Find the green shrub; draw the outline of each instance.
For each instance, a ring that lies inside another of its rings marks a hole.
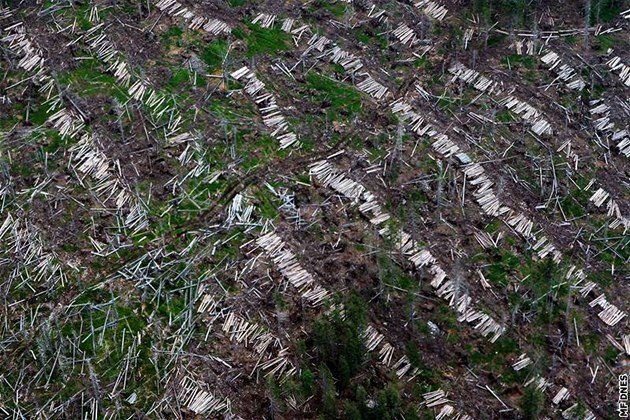
[[[363,419],[361,412],[357,404],[351,401],[346,401],[344,404],[344,418],[348,420],[359,420]]]
[[[228,49],[228,45],[226,41],[218,39],[211,42],[205,47],[200,56],[200,57],[208,66],[210,71],[211,70],[219,68],[222,64],[225,56]]]
[[[624,4],[624,0],[593,0],[591,7],[591,22],[592,24],[600,22],[610,22],[616,18],[622,10]]]
[[[423,367],[422,363],[422,359],[419,351],[417,345],[412,341],[408,341],[406,348],[406,355],[412,367],[419,368]]]
[[[311,338],[311,343],[320,363],[326,367],[338,382],[340,389],[345,389],[350,383],[351,378],[358,373],[364,360],[365,350],[361,334],[365,327],[366,319],[366,305],[362,298],[357,293],[351,293],[345,301],[345,320],[337,312],[319,319],[314,322]]]
[[[308,369],[304,369],[300,376],[300,389],[303,396],[307,397],[313,395],[315,388],[315,377],[312,371]]]
[[[377,394],[377,403],[374,415],[370,418],[391,420],[401,418],[402,414],[402,406],[399,391],[394,384],[391,384]]]
[[[512,54],[502,59],[502,63],[506,66],[510,66],[512,69],[520,67],[523,67],[527,69],[535,69],[536,63],[533,57],[525,55]]]
[[[321,361],[329,368],[331,372],[338,381],[342,389],[349,385],[351,377],[357,373],[363,361],[364,351],[363,343],[359,331],[351,322],[344,320],[337,314],[328,319],[323,319],[319,320],[314,323],[312,336],[314,345],[317,353]]]
[[[337,411],[336,390],[333,377],[329,369],[324,365],[320,365],[319,371],[322,382],[322,412],[326,419],[337,419]]]
[[[542,391],[534,386],[530,386],[525,389],[524,395],[521,398],[519,404],[521,410],[524,418],[528,420],[536,420],[540,418],[544,408],[544,403],[545,397]]]

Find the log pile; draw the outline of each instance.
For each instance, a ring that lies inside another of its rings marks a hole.
[[[605,64],[610,68],[611,72],[616,73],[622,82],[626,86],[630,86],[630,66],[624,63],[619,56],[615,56],[608,60]]]
[[[416,35],[414,31],[408,26],[404,23],[401,23],[392,33],[399,41],[401,44],[406,45],[413,46],[419,42],[419,40]]]
[[[473,309],[472,298],[456,286],[454,282],[447,278],[446,272],[439,265],[428,249],[422,248],[415,242],[407,232],[392,233],[388,226],[381,227],[382,223],[391,218],[376,201],[376,197],[361,185],[337,170],[328,161],[324,160],[311,165],[310,174],[322,186],[331,188],[351,200],[352,205],[358,205],[361,213],[375,226],[380,227],[379,234],[383,236],[395,238],[401,253],[418,269],[426,266],[433,277],[431,284],[436,294],[447,302],[458,314],[458,322],[468,322],[485,337],[489,337],[491,342],[497,341],[505,329],[489,315]]]
[[[177,392],[181,400],[183,405],[197,415],[224,414],[229,413],[231,402],[227,399],[217,397],[210,392],[203,389],[198,382],[189,377],[185,377],[178,383]]]
[[[421,0],[415,3],[415,7],[420,10],[428,16],[438,21],[443,21],[449,11],[446,8],[446,7],[433,0]]]
[[[261,13],[255,17],[252,21],[253,24],[258,24],[263,28],[270,28],[274,25],[276,18],[276,16],[271,14]]]
[[[289,129],[288,123],[283,115],[274,95],[267,90],[264,83],[256,77],[255,73],[245,66],[231,73],[231,77],[237,80],[246,82],[244,89],[247,94],[251,97],[259,108],[264,124],[271,130],[271,136],[278,140],[280,144],[280,149],[285,149],[295,144],[299,144],[297,135]]]
[[[314,306],[322,305],[329,295],[328,291],[324,289],[316,283],[314,277],[299,264],[296,256],[287,244],[274,232],[270,232],[261,236],[256,239],[256,244],[263,249],[272,261],[276,264],[279,271],[301,294],[302,298],[309,302]]]
[[[610,106],[600,99],[590,101],[589,105],[591,106],[590,112],[594,119],[593,124],[596,130],[600,132],[610,139],[615,145],[619,152],[626,157],[630,157],[630,133],[625,129],[617,129],[615,124],[612,120],[610,114]]]
[[[187,22],[192,30],[196,30],[201,28],[205,31],[213,35],[218,35],[229,34],[231,31],[231,27],[225,22],[214,18],[210,18],[198,15],[194,12],[176,0],[160,0],[155,4],[158,9],[170,16],[176,18],[180,18]]]
[[[148,226],[145,205],[126,185],[125,181],[113,171],[113,167],[118,166],[117,162],[112,162],[98,147],[92,134],[86,131],[85,112],[73,103],[64,108],[60,93],[55,97],[51,95],[52,90],[48,86],[54,83],[41,52],[29,38],[21,21],[4,29],[5,34],[0,41],[8,44],[8,48],[20,58],[21,67],[26,71],[35,73],[33,77],[49,94],[49,112],[56,111],[48,118],[47,123],[65,139],[81,138],[70,150],[73,158],[70,164],[71,168],[91,177],[98,183],[87,187],[94,190],[97,197],[102,197],[103,201],[113,199],[119,212],[126,211],[125,226],[136,233]],[[82,177],[77,174],[76,178],[82,183]],[[106,54],[111,59],[112,55]],[[109,47],[104,49],[110,51]]]
[[[548,69],[555,73],[559,79],[566,83],[567,87],[570,89],[580,91],[586,87],[586,83],[579,75],[575,69],[565,63],[563,63],[559,55],[555,52],[545,48],[542,52],[540,59]]]
[[[598,313],[598,317],[605,323],[610,326],[614,326],[624,318],[628,315],[623,312],[614,305],[608,302],[604,294],[602,293],[588,304],[592,307],[599,306],[602,310]]]
[[[553,130],[551,124],[544,118],[541,112],[526,102],[522,101],[513,95],[509,95],[500,99],[500,104],[517,115],[529,124],[532,131],[537,135],[553,135]],[[459,80],[473,87],[480,92],[499,96],[503,90],[501,85],[497,82],[492,81],[474,70],[468,68],[461,63],[455,62],[448,69],[449,73],[453,74],[455,80]]]
[[[410,126],[410,130],[419,135],[426,135],[433,139],[432,148],[446,157],[456,156],[460,162],[460,166],[466,177],[472,179],[471,184],[475,186],[474,199],[481,207],[484,213],[493,217],[498,217],[510,226],[516,229],[520,236],[534,244],[534,249],[541,259],[551,254],[554,261],[559,262],[562,256],[558,249],[544,236],[538,237],[530,233],[533,225],[525,216],[502,204],[493,190],[493,181],[486,175],[483,167],[479,164],[472,162],[469,156],[463,153],[459,147],[444,134],[440,134],[407,104],[401,100],[396,100],[391,105],[392,111],[399,116],[406,126]]]
[[[30,283],[44,285],[52,289],[59,284],[63,288],[68,281],[57,254],[47,250],[39,232],[33,225],[26,220],[22,220],[8,213],[0,226],[0,241],[5,254],[14,261],[15,267],[8,276],[7,281],[11,284],[14,280],[21,284],[26,284],[31,288]]]

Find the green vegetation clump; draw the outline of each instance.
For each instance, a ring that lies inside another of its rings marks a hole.
[[[516,68],[523,67],[530,70],[535,68],[536,64],[535,58],[531,56],[514,54],[510,54],[502,59],[502,63],[507,67],[511,67],[512,69]]]
[[[217,39],[209,43],[203,50],[200,57],[208,66],[210,71],[218,68],[222,65],[223,61],[228,49],[228,45],[227,41],[221,39]]]
[[[325,317],[314,322],[312,334],[312,344],[320,362],[327,367],[342,389],[348,386],[352,377],[358,373],[364,361],[365,350],[361,334],[366,325],[366,304],[358,294],[351,294],[346,305],[344,319],[339,312],[334,312],[331,316]]]
[[[611,35],[599,35],[596,39],[599,51],[604,52],[611,48],[615,48],[617,45],[618,41],[615,36]]]
[[[607,23],[612,21],[628,6],[627,1],[621,0],[592,0],[591,5],[591,24],[600,23]]]
[[[309,72],[307,78],[307,87],[315,91],[315,99],[325,103],[326,112],[330,120],[337,120],[343,117],[348,118],[361,113],[362,107],[360,94],[357,90],[327,77],[314,72]]]
[[[172,43],[176,43],[181,38],[183,34],[183,30],[179,27],[175,26],[170,26],[165,32],[160,35],[161,40],[164,44],[169,45]]]
[[[98,61],[93,59],[80,60],[80,64],[76,68],[60,73],[58,82],[63,85],[71,85],[73,89],[79,96],[86,97],[94,95],[102,95],[104,96],[111,95],[115,96],[120,90],[114,77],[101,71]]]
[[[367,364],[366,351],[363,341],[362,334],[367,325],[367,303],[357,292],[351,292],[343,299],[344,309],[343,315],[337,310],[315,321],[304,353],[313,356],[312,365],[317,368],[315,374],[310,368],[304,369],[297,386],[299,394],[306,398],[314,394],[319,398],[318,411],[323,419],[394,419],[403,418],[418,419],[413,404],[405,405],[402,400],[400,388],[396,382],[378,384],[365,377],[365,368]],[[410,345],[409,353],[413,360],[414,366],[422,367],[421,357],[418,350]]]
[[[168,82],[168,86],[172,88],[175,88],[183,84],[188,81],[190,76],[190,72],[186,69],[177,69],[172,75]]]
[[[504,286],[508,285],[508,275],[514,272],[520,264],[520,260],[518,257],[506,250],[496,249],[492,258],[493,263],[486,270],[485,274],[489,280],[499,285]]]
[[[541,0],[474,0],[470,2],[469,13],[480,16],[485,22],[492,22],[497,19],[505,23],[520,27],[534,25],[535,18],[547,4]],[[590,24],[603,23],[607,23],[612,21],[628,6],[627,1],[621,0],[592,0],[590,3]],[[580,11],[584,10],[584,3],[580,3]]]
[[[249,58],[264,54],[272,54],[289,49],[290,42],[290,36],[279,28],[262,28],[259,24],[247,24],[247,30],[236,28],[231,32],[236,38],[241,39],[247,44],[247,56]]]
[[[339,18],[344,16],[348,8],[348,6],[345,2],[341,1],[334,2],[334,3],[326,1],[324,3],[324,8],[330,12],[333,16]]]
[[[540,419],[544,409],[545,394],[541,390],[534,386],[528,386],[520,400],[519,404],[523,417],[527,420],[535,420]]]
[[[540,0],[473,0],[471,3],[471,12],[482,17],[486,23],[498,18],[511,22],[515,25],[521,26],[526,23],[530,13],[536,10],[541,3]]]

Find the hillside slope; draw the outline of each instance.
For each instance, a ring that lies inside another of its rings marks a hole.
[[[617,418],[619,375],[630,373],[630,336],[627,312],[630,299],[630,0],[542,1],[500,0],[341,1],[33,0],[0,2],[0,258],[0,418],[295,418],[392,419]]]

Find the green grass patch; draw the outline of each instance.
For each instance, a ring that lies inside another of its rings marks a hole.
[[[171,43],[175,43],[183,36],[183,31],[180,27],[174,26],[169,26],[168,30],[161,34],[160,37],[163,44],[170,45]]]
[[[78,67],[63,73],[59,74],[59,83],[62,85],[72,85],[73,89],[79,96],[84,97],[95,95],[113,95],[117,90],[117,83],[114,77],[110,75],[102,73],[99,68],[99,63],[95,59],[81,60]]]
[[[537,298],[541,298],[549,293],[553,293],[552,287],[561,281],[561,274],[556,263],[549,259],[546,259],[538,262],[528,261],[523,269],[523,277],[527,277],[522,283],[532,290]]]
[[[503,64],[507,67],[516,68],[525,68],[531,70],[535,68],[536,64],[534,57],[525,55],[511,54],[502,59],[501,62]]]
[[[49,116],[50,116],[54,113],[49,112],[49,106],[46,104],[40,104],[37,108],[29,112],[29,122],[35,125],[41,125],[45,123]]]
[[[496,114],[496,120],[503,123],[509,123],[514,121],[514,119],[510,111],[508,110],[502,110]]]
[[[333,16],[339,18],[344,16],[348,8],[347,4],[341,1],[338,1],[334,3],[324,2],[324,8],[330,12]]]
[[[253,117],[256,113],[253,105],[250,100],[245,103],[238,103],[230,98],[221,97],[221,98],[212,99],[207,102],[205,109],[206,109],[220,119],[228,121],[234,121],[249,117]]]
[[[257,203],[261,216],[267,219],[274,220],[278,215],[278,209],[279,204],[275,198],[270,191],[266,189],[260,189],[254,193],[254,194],[257,199],[258,203]]]
[[[357,114],[360,114],[362,110],[361,97],[359,92],[352,87],[347,86],[332,79],[314,72],[310,72],[307,77],[307,87],[315,91],[314,99],[323,102],[329,119],[333,120],[337,120],[341,117],[349,118]]]
[[[208,66],[210,71],[217,69],[221,67],[225,56],[228,50],[228,45],[227,41],[221,39],[217,39],[209,43],[203,50],[200,55],[200,57]]]
[[[531,384],[525,390],[524,394],[519,401],[519,406],[524,419],[533,420],[541,418],[544,411],[545,395],[543,392]]]
[[[176,88],[185,83],[187,83],[190,78],[190,72],[186,69],[179,69],[174,72],[166,85],[171,88]]]
[[[57,131],[47,130],[46,133],[46,137],[48,141],[47,145],[44,146],[44,150],[49,153],[52,154],[56,152],[65,145],[65,141]]]
[[[247,30],[237,28],[231,32],[235,37],[244,41],[247,46],[247,57],[249,58],[264,54],[272,54],[289,49],[290,42],[290,36],[282,30],[275,28],[262,28],[259,24],[247,24]]]
[[[507,39],[507,36],[502,34],[494,33],[489,36],[487,43],[488,48],[491,48],[497,46],[503,42]]]
[[[462,99],[458,98],[451,98],[443,96],[442,96],[438,98],[437,104],[441,109],[448,110],[452,110],[454,111],[461,107],[462,103]]]
[[[252,169],[260,164],[269,162],[273,159],[286,156],[289,153],[285,150],[278,150],[278,142],[272,137],[268,135],[257,135],[252,139],[238,139],[238,154],[243,155],[244,159],[242,164],[243,168],[247,171]]]
[[[571,195],[567,195],[561,200],[560,205],[564,213],[567,218],[578,218],[584,216],[585,212],[584,206],[580,203]]]
[[[605,52],[610,48],[614,48],[618,42],[618,41],[614,36],[610,35],[601,35],[597,37],[596,36],[597,49],[600,51]]]
[[[564,38],[566,44],[571,45],[577,45],[578,40],[577,36],[568,36]]]
[[[421,57],[416,59],[413,63],[414,67],[423,69],[428,70],[432,68],[431,62],[429,61],[427,57]]]
[[[197,87],[205,87],[205,79],[201,76],[197,74],[195,78],[195,73],[186,68],[176,68],[173,72],[166,86],[171,91],[182,87],[188,84],[193,84]],[[184,99],[188,99],[187,97]]]
[[[359,42],[368,45],[370,44],[372,38],[370,34],[369,34],[364,30],[358,30],[355,32],[355,36]]]

